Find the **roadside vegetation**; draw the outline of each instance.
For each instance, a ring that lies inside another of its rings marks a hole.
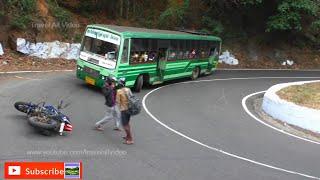
[[[317,0],[235,0],[228,1],[218,0],[140,0],[135,1],[131,0],[92,0],[80,1],[72,0],[68,1],[58,0],[45,0],[49,7],[51,14],[60,23],[65,24],[75,20],[71,13],[86,18],[93,23],[98,19],[106,21],[108,19],[114,23],[126,25],[141,26],[150,28],[173,29],[193,29],[221,36],[226,39],[231,38],[252,38],[258,36],[258,41],[266,43],[269,41],[279,40],[283,42],[292,43],[296,45],[301,45],[320,46],[320,2]],[[25,30],[33,19],[38,17],[37,2],[40,0],[0,0],[0,4],[5,4],[0,10],[0,16],[6,15],[9,19],[11,26],[18,29]]]
[[[278,39],[281,41],[290,41],[297,45],[305,45],[320,46],[320,10],[320,2],[317,0],[236,0],[229,1],[217,0],[210,0],[206,1],[200,0],[141,0],[134,1],[130,0],[96,0],[80,1],[79,3],[62,1],[58,1],[62,6],[73,7],[74,11],[89,16],[94,16],[98,14],[103,14],[110,19],[114,19],[120,24],[124,24],[128,23],[143,27],[169,29],[194,29],[210,33],[227,38],[249,38],[253,36],[259,35],[259,42]]]
[[[56,20],[59,25],[59,29],[64,33],[67,33],[69,29],[67,28],[68,24],[72,21],[71,14],[71,13],[62,7],[60,7],[58,3],[56,1],[52,0],[48,0],[49,9],[51,12],[51,13]]]
[[[179,30],[193,30],[220,36],[223,40],[223,50],[230,50],[240,61],[239,68],[259,68],[263,67],[276,68],[320,68],[320,0],[314,0],[188,0],[67,0],[0,0],[0,30],[5,33],[0,34],[0,41],[7,47],[15,50],[14,41],[17,37],[23,37],[33,41],[57,41],[80,42],[86,25],[96,23],[164,29]],[[57,23],[58,27],[35,27],[34,24],[44,24]],[[289,60],[294,60],[295,66],[281,66],[282,61]]]
[[[296,85],[285,88],[278,92],[276,93],[278,94],[280,98],[299,105],[320,110],[320,82],[316,82],[318,83],[309,83],[302,85]]]
[[[22,30],[26,30],[30,25],[33,21],[34,16],[36,16],[36,0],[7,0],[1,14],[6,15],[11,17],[9,24],[12,29]]]

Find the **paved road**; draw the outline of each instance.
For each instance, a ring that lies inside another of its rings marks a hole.
[[[178,179],[189,180],[225,179],[229,180],[242,179],[251,179],[255,180],[266,179],[309,179],[303,175],[320,177],[320,159],[319,154],[320,146],[288,136],[267,127],[257,122],[244,112],[241,103],[242,97],[255,92],[265,90],[272,85],[283,82],[296,81],[296,77],[320,77],[320,72],[258,71],[217,71],[212,76],[202,77],[200,82],[182,83],[172,82],[148,95],[145,105],[152,115],[162,123],[172,128],[172,130],[167,129],[152,118],[145,111],[132,119],[136,145],[128,146],[122,144],[121,133],[113,131],[111,122],[103,133],[92,130],[92,125],[104,115],[104,100],[98,90],[84,85],[82,81],[77,80],[72,72],[64,73],[30,74],[8,75],[0,77],[0,133],[0,168],[3,169],[3,161],[49,161],[77,161],[82,160],[84,164],[84,178],[97,180],[112,179],[149,180]],[[13,102],[18,101],[32,101],[37,102],[44,100],[57,104],[58,100],[63,98],[72,105],[64,110],[72,119],[74,130],[71,135],[63,136],[45,137],[38,134],[26,124],[26,118],[13,108]],[[245,161],[222,153],[215,150],[221,150],[245,158],[251,162]],[[30,155],[34,151],[44,151],[52,154],[40,155]],[[137,94],[142,98],[155,87]],[[246,79],[250,77],[288,77],[286,78],[258,78]],[[186,134],[188,138],[176,134],[174,130]],[[48,151],[60,151],[60,155],[55,154]],[[269,167],[259,165],[260,162]],[[203,144],[196,144],[193,140]],[[87,153],[79,155],[73,153]],[[0,177],[4,177],[1,170]],[[283,171],[288,169],[291,173]],[[282,168],[277,170],[273,167]]]

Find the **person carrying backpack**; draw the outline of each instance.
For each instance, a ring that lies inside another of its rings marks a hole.
[[[121,114],[121,119],[122,125],[125,131],[126,135],[124,144],[130,145],[134,143],[131,130],[130,121],[131,115],[129,112],[129,97],[132,96],[132,93],[130,89],[125,86],[126,82],[124,78],[121,78],[118,82],[119,89],[117,91],[116,101],[119,106]]]
[[[115,122],[115,126],[114,130],[120,130],[120,113],[118,108],[116,104],[116,91],[115,87],[116,83],[116,79],[112,77],[107,77],[104,88],[102,90],[103,94],[105,98],[106,112],[106,113],[103,119],[99,121],[95,124],[95,129],[101,131],[103,131],[103,128],[104,124],[105,124],[111,120],[114,120]]]

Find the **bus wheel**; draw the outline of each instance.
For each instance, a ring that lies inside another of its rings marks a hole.
[[[140,92],[143,86],[143,75],[139,75],[137,79],[136,80],[134,88],[135,93],[136,92]]]
[[[191,75],[192,80],[195,80],[199,77],[200,73],[200,68],[199,67],[195,67],[192,72],[192,77]]]

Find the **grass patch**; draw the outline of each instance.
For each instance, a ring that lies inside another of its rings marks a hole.
[[[10,23],[11,28],[21,30],[26,30],[31,23],[32,22],[32,18],[31,15],[25,15],[23,16],[18,16],[13,18]]]
[[[5,16],[5,11],[0,10],[0,18],[4,18]]]
[[[75,34],[74,38],[74,42],[77,43],[81,43],[82,39],[82,34]]]
[[[298,85],[290,86],[281,90],[277,92],[277,94],[280,98],[299,105],[315,109],[320,109],[320,82],[316,82],[318,83],[309,83],[302,85]]]
[[[31,14],[35,12],[36,12],[36,0],[8,0],[3,3],[7,6],[8,9],[16,8],[17,13],[20,14]]]

